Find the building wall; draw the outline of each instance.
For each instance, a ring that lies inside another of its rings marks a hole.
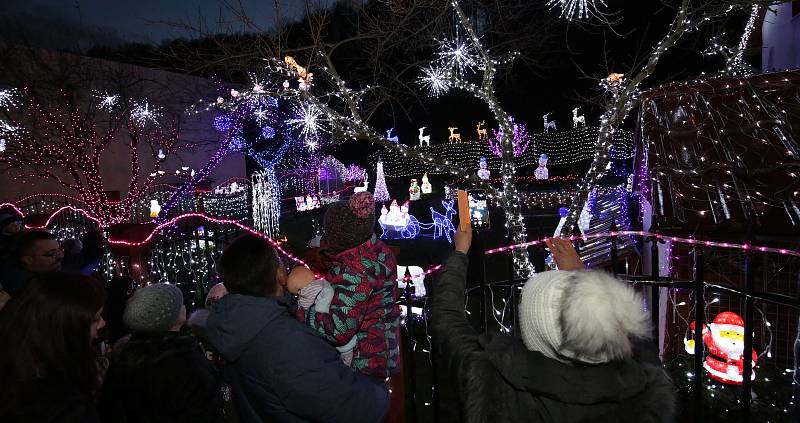
[[[206,79],[68,54],[46,51],[36,51],[44,62],[50,64],[66,59],[92,71],[86,75],[122,74],[135,77],[141,84],[140,96],[165,108],[180,119],[180,139],[197,145],[192,148],[180,151],[166,159],[161,168],[166,173],[159,179],[160,183],[176,183],[181,181],[174,172],[184,166],[199,170],[208,162],[220,140],[220,135],[213,127],[214,112],[192,114],[182,113],[201,98],[209,99],[216,93],[212,82]],[[107,148],[102,157],[101,172],[106,191],[119,191],[122,197],[127,193],[131,169],[131,158],[122,136]],[[0,172],[0,200],[17,199],[31,194],[56,192],[74,194],[53,181],[38,179],[24,181],[14,178],[22,173],[22,169],[13,169],[6,172]],[[234,177],[246,177],[245,160],[241,154],[235,153],[224,159],[210,175],[209,182],[214,186]],[[145,178],[153,171],[155,157],[144,146],[139,148],[139,157],[142,170],[140,177]],[[18,86],[18,82],[7,73],[0,72],[0,86]],[[91,85],[95,81],[86,81]]]
[[[762,56],[762,71],[767,72],[780,71],[800,67],[800,14],[793,16],[793,9],[791,1],[773,7],[766,11],[762,28],[763,45]]]

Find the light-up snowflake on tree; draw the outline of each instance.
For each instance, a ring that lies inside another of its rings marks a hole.
[[[603,13],[599,11],[599,7],[607,7],[606,3],[602,0],[548,0],[547,5],[552,9],[556,8],[561,10],[561,17],[569,20],[576,19],[587,19],[593,16],[597,16]]]

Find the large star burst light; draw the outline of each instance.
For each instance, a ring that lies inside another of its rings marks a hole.
[[[299,129],[301,136],[307,139],[316,139],[316,135],[322,130],[323,114],[321,110],[312,103],[303,103],[295,109],[294,118],[287,120],[288,124],[295,129]]]
[[[429,67],[423,68],[423,75],[419,78],[419,82],[422,87],[428,91],[429,96],[433,97],[437,97],[447,92],[449,88],[448,78],[445,70],[435,64]]]
[[[561,8],[561,17],[569,20],[576,19],[587,19],[591,16],[596,16],[602,13],[598,11],[598,7],[605,7],[607,6],[604,0],[548,0],[547,5],[552,9],[557,8]]]

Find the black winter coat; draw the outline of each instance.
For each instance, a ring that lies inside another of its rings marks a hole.
[[[98,408],[102,421],[123,423],[172,422],[210,423],[221,421],[222,399],[220,379],[212,363],[206,358],[194,336],[178,332],[158,332],[154,333],[134,333],[127,342],[121,341],[112,353]]]
[[[464,311],[464,296],[467,268],[467,257],[456,251],[445,261],[442,274],[434,286],[432,306],[432,336],[437,356],[448,370],[450,378],[455,384],[461,404],[462,421],[470,423],[485,422],[527,422],[668,422],[674,419],[674,388],[662,368],[654,345],[637,345],[634,357],[626,361],[597,365],[568,365],[527,349],[519,339],[499,334],[478,334],[467,322]]]

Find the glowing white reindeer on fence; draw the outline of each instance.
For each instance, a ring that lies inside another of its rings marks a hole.
[[[555,120],[551,121],[548,121],[549,117],[552,113],[548,113],[544,115],[543,114],[544,132],[556,131],[557,129]]]
[[[354,188],[354,193],[364,192],[368,190],[368,184],[369,186],[368,179],[368,175],[365,171],[364,174],[364,179],[363,184],[362,186],[358,186]]]
[[[485,120],[480,122],[476,125],[476,128],[478,136],[478,140],[484,140],[488,139],[488,133],[486,128],[482,128],[485,124]]]
[[[448,242],[452,242],[451,233],[455,234],[455,228],[452,222],[452,217],[457,213],[453,208],[454,200],[450,200],[441,202],[445,208],[445,215],[435,211],[431,206],[431,214],[434,226],[434,238],[437,238],[442,235],[446,235]]]
[[[428,146],[430,146],[430,136],[428,135],[423,135],[424,131],[427,127],[423,127],[419,128],[419,135],[418,140],[419,138],[419,146],[423,146],[423,142],[424,143]]]
[[[450,135],[448,139],[449,143],[457,142],[461,142],[461,138],[460,133],[455,133],[455,131],[459,129],[456,127],[449,127],[448,130],[450,131]]]
[[[576,108],[572,110],[573,114],[573,127],[576,128],[580,125],[580,127],[586,127],[585,116],[581,115],[579,117],[578,113],[579,107],[576,107]]]
[[[399,144],[399,140],[398,136],[392,136],[392,132],[394,128],[391,128],[386,131],[386,139],[391,142],[395,144]]]

